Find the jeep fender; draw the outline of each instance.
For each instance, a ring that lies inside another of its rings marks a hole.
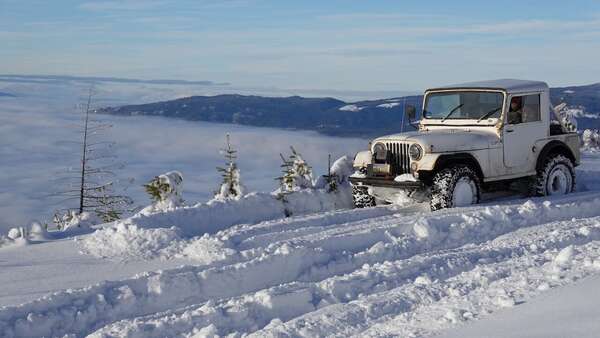
[[[462,165],[469,165],[476,173],[481,181],[483,181],[484,177],[482,169],[480,163],[476,157],[469,153],[453,153],[451,154],[446,154],[440,155],[435,163],[434,170],[432,171],[437,172],[448,167],[461,164]]]
[[[544,145],[537,158],[536,165],[536,170],[541,170],[544,165],[546,158],[551,154],[560,154],[565,156],[571,160],[574,166],[578,164],[577,159],[567,144],[559,140],[552,140]]]

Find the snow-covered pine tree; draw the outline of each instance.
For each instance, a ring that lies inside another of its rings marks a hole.
[[[288,158],[285,158],[283,154],[279,154],[282,160],[281,169],[282,167],[282,175],[276,179],[280,182],[280,188],[276,191],[278,200],[281,200],[284,204],[284,210],[286,217],[292,216],[292,211],[287,207],[288,202],[285,196],[300,189],[314,188],[314,185],[311,168],[302,157],[300,153],[296,151],[293,147],[290,147],[292,152]]]
[[[293,147],[290,147],[292,152],[290,156],[286,159],[281,153],[280,155],[283,162],[281,166],[282,170],[282,175],[276,179],[280,181],[280,192],[291,192],[295,190],[301,189],[314,188],[314,183],[312,173],[312,169],[302,157],[300,153],[296,151]]]
[[[293,169],[293,161],[290,159],[286,159],[281,153],[280,156],[282,160],[282,164],[280,165],[282,172],[282,176],[276,178],[276,180],[279,180],[280,184],[279,193],[288,193],[294,190],[295,184],[295,173]]]
[[[289,218],[292,214],[292,211],[288,207],[288,201],[285,196],[289,194],[293,191],[294,185],[294,181],[293,162],[287,159],[281,153],[280,155],[283,163],[279,166],[282,168],[282,176],[275,179],[279,181],[280,185],[276,192],[276,199],[280,200],[283,204],[284,208],[284,215]]]
[[[220,200],[239,200],[243,195],[243,186],[241,183],[240,172],[236,162],[237,156],[237,151],[232,147],[229,134],[226,135],[226,148],[220,149],[225,158],[226,162],[226,167],[217,167],[217,171],[222,175],[222,183],[218,191],[215,192],[215,199]]]
[[[298,152],[291,146],[292,153],[290,156],[290,161],[292,161],[292,171],[294,175],[294,186],[300,189],[314,188],[314,181],[312,173],[312,169],[306,162]]]

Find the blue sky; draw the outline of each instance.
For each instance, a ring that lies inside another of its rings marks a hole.
[[[237,86],[312,89],[361,90],[420,90],[429,86],[490,78],[511,77],[546,80],[552,85],[580,84],[600,82],[600,1],[354,1],[346,0],[324,1],[210,0],[184,1],[180,0],[76,1],[0,0],[0,73],[113,76],[150,79],[163,78],[227,82]]]

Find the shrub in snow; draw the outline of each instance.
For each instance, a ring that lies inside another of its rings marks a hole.
[[[597,130],[587,129],[582,133],[582,140],[583,148],[584,150],[593,151],[600,151],[600,131]]]
[[[144,186],[145,189],[154,203],[140,212],[147,212],[164,211],[173,209],[183,205],[183,200],[181,196],[183,177],[178,171],[173,171],[157,176]]]
[[[240,180],[240,172],[235,161],[237,151],[231,147],[229,134],[227,136],[227,143],[226,148],[221,150],[226,160],[226,167],[217,167],[217,169],[221,174],[223,178],[223,181],[219,189],[215,194],[215,199],[220,200],[227,200],[231,199],[236,200],[243,196],[243,187]]]

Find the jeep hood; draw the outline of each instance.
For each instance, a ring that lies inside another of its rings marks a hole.
[[[491,131],[471,130],[448,128],[450,129],[437,129],[433,130],[409,132],[384,136],[374,140],[373,144],[377,142],[396,142],[419,143],[426,151],[435,153],[442,152],[468,151],[472,150],[485,149],[495,147],[499,144],[500,140],[497,134]]]

